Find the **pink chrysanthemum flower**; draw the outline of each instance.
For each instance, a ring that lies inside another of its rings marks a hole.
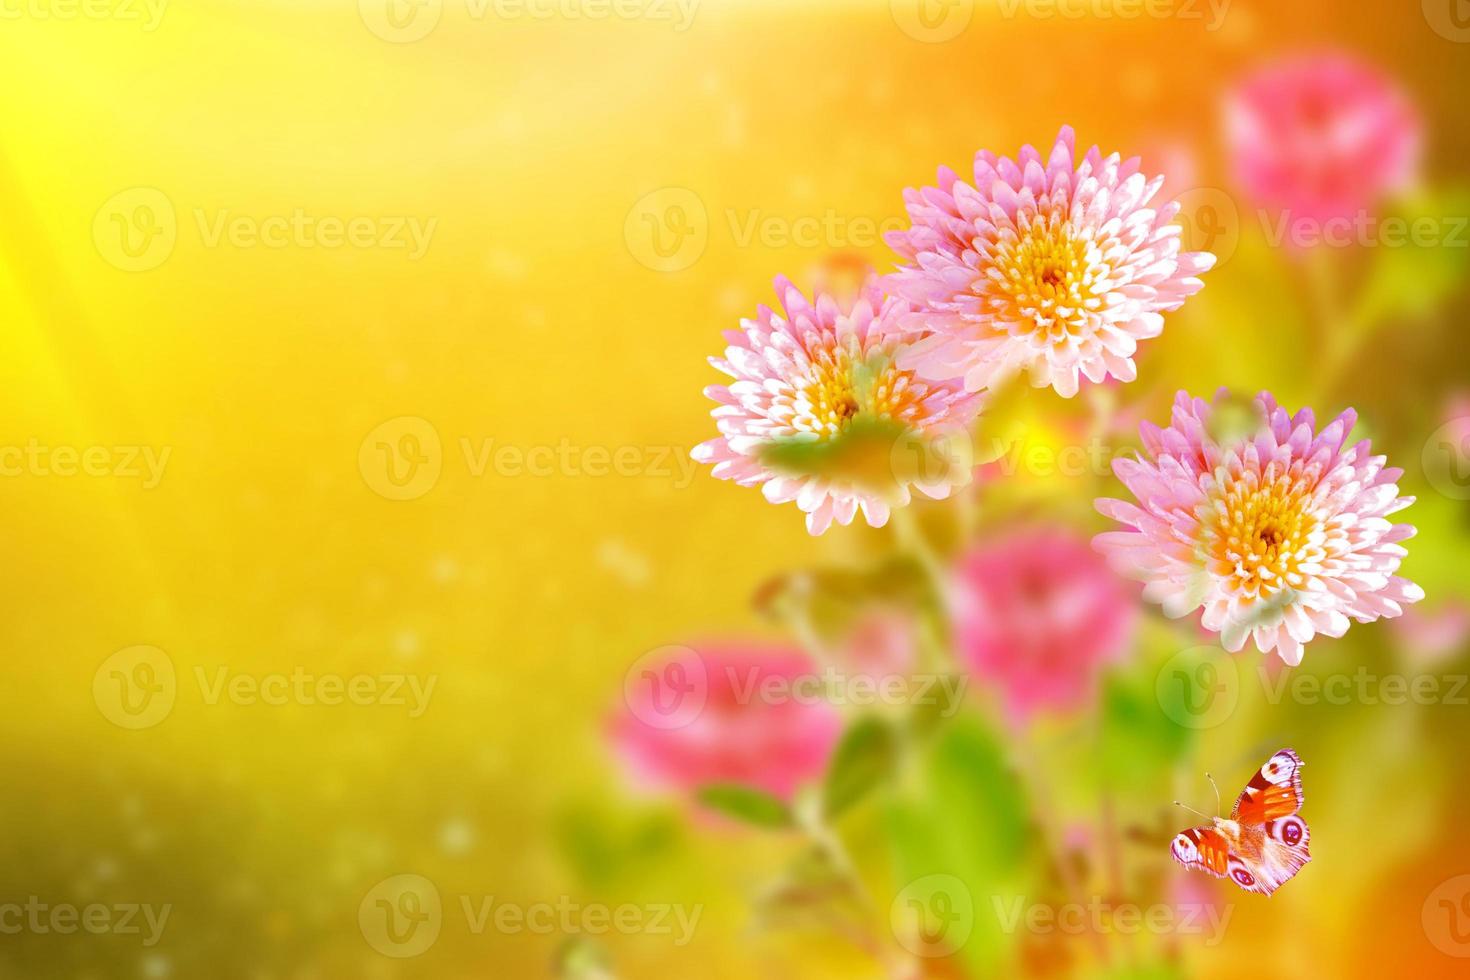
[[[973,187],[947,168],[939,170],[939,186],[904,192],[912,227],[885,237],[907,263],[887,279],[889,288],[922,309],[916,320],[933,333],[913,347],[901,364],[935,380],[962,379],[966,390],[980,391],[1024,368],[1036,387],[1051,386],[1066,398],[1078,392],[1080,375],[1098,383],[1110,375],[1127,382],[1137,377],[1133,358],[1138,342],[1160,334],[1164,312],[1176,309],[1204,284],[1196,277],[1215,263],[1210,252],[1180,252],[1180,227],[1172,223],[1178,204],[1151,205],[1164,180],[1140,174],[1138,158],[1103,157],[1095,146],[1078,162],[1071,127],[1063,127],[1047,159],[1028,144],[1015,162],[982,150],[975,158]]]
[[[806,516],[808,532],[821,535],[832,523],[849,524],[859,509],[872,527],[885,525],[892,505],[907,505],[911,486],[938,500],[969,479],[970,465],[935,465],[926,455],[938,441],[952,439],[963,445],[980,401],[953,383],[924,382],[895,364],[908,336],[899,322],[910,306],[881,294],[876,276],[870,276],[854,300],[845,304],[821,291],[812,303],[784,277],[775,281],[781,312],[762,305],[755,320],[742,320],[742,330],[725,332],[730,346],[710,363],[736,380],[705,390],[720,405],[712,411],[721,435],[694,448],[696,461],[712,463],[714,477],[760,486],[771,503],[794,501]]]
[[[1371,456],[1368,440],[1344,447],[1357,415],[1348,409],[1318,433],[1309,408],[1291,416],[1263,391],[1250,406],[1234,402],[1223,389],[1212,404],[1178,393],[1167,429],[1145,423],[1140,427],[1148,458],[1115,460],[1114,470],[1139,503],[1100,498],[1097,509],[1130,529],[1098,535],[1095,543],[1120,570],[1145,582],[1145,599],[1161,603],[1166,614],[1177,618],[1203,607],[1202,626],[1221,635],[1226,650],[1239,651],[1249,636],[1261,652],[1275,651],[1288,665],[1300,663],[1304,645],[1318,634],[1343,636],[1352,618],[1362,623],[1400,615],[1404,605],[1423,598],[1423,589],[1395,574],[1406,551],[1399,543],[1416,533],[1411,525],[1392,523],[1387,517],[1411,504],[1413,497],[1400,497],[1396,481],[1403,471],[1384,467],[1385,456]]]
[[[1413,105],[1399,86],[1373,68],[1345,55],[1325,54],[1302,57],[1267,67],[1243,81],[1228,96],[1225,106],[1225,127],[1235,172],[1245,192],[1260,205],[1317,223],[1351,217],[1374,206],[1383,195],[1404,188],[1416,175],[1422,140],[1422,124]]]

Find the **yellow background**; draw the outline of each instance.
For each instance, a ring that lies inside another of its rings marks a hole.
[[[801,245],[742,235],[751,220],[894,219],[902,188],[930,181],[939,163],[963,169],[975,150],[1048,142],[1066,121],[1084,144],[1147,154],[1182,145],[1194,155],[1199,186],[1223,187],[1217,103],[1228,81],[1264,57],[1326,42],[1349,45],[1403,79],[1430,117],[1429,172],[1459,177],[1470,140],[1458,106],[1470,81],[1470,47],[1436,35],[1416,4],[1232,3],[1218,32],[1193,19],[1035,19],[982,3],[955,39],[928,44],[904,32],[888,2],[701,2],[687,31],[663,20],[473,17],[454,0],[422,41],[394,44],[374,34],[353,2],[170,3],[154,31],[118,18],[40,16],[30,0],[0,24],[0,444],[168,449],[163,479],[27,473],[0,479],[5,532],[7,805],[3,819],[5,899],[172,903],[166,939],[151,950],[124,936],[0,936],[0,976],[461,977],[545,975],[556,938],[472,933],[451,915],[433,951],[402,962],[377,955],[356,928],[359,900],[386,875],[424,873],[445,897],[703,902],[704,922],[685,950],[648,936],[608,938],[625,976],[856,976],[872,968],[834,942],[747,932],[742,897],[779,858],[782,844],[692,831],[658,877],[587,895],[561,859],[555,831],[568,806],[620,811],[625,794],[602,735],[628,663],[650,648],[720,631],[758,631],[749,593],[774,572],[863,548],[878,532],[853,530],[810,541],[795,510],[682,468],[687,448],[713,433],[702,392],[721,332],[768,298],[775,273],[807,281],[824,253],[853,247],[886,264],[885,249],[850,226]],[[1148,388],[1272,385],[1293,405],[1292,373],[1312,352],[1286,331],[1245,352],[1209,327],[1213,303],[1248,284],[1228,261],[1162,340]],[[438,685],[422,718],[394,706],[207,704],[195,676],[227,664],[234,671],[435,675]],[[209,244],[199,220],[293,214],[437,222],[421,259],[392,248]],[[136,731],[113,725],[94,697],[94,674],[112,653],[141,644],[164,650],[177,671],[177,698],[162,722]],[[359,455],[374,427],[404,415],[426,421],[441,439],[440,478],[416,500],[385,500]],[[639,448],[633,475],[471,473],[461,446]],[[159,190],[174,210],[172,254],[144,271],[118,269],[108,201],[133,187]],[[1442,384],[1464,374],[1430,331],[1383,345],[1398,380],[1369,372],[1343,386],[1365,415],[1423,377]],[[677,187],[704,251],[658,272],[638,201]],[[1404,963],[1446,964],[1416,930],[1419,887],[1411,874],[1393,935]],[[1360,956],[1324,943],[1300,947],[1300,969],[1335,954],[1342,969]],[[1241,953],[1272,924],[1253,909],[1230,943]]]

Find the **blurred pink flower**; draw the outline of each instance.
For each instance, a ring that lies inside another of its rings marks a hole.
[[[742,320],[742,330],[725,332],[730,347],[710,363],[736,380],[732,384],[711,386],[705,393],[720,405],[712,411],[721,435],[694,448],[693,459],[713,464],[713,476],[748,486],[759,485],[770,503],[797,502],[811,534],[822,534],[834,521],[846,526],[860,509],[869,525],[881,528],[888,520],[891,505],[906,506],[912,485],[931,498],[941,499],[969,478],[968,468],[951,466],[936,475],[912,473],[895,466],[890,451],[898,437],[931,440],[963,435],[979,410],[979,400],[951,382],[923,382],[895,362],[906,340],[900,320],[908,304],[882,295],[876,277],[870,276],[850,303],[820,291],[812,303],[784,277],[775,280],[781,313],[761,305],[755,320]],[[801,471],[780,465],[782,451],[829,448],[821,470]],[[868,449],[882,445],[876,460]]]
[[[1461,601],[1451,600],[1435,610],[1424,610],[1418,607],[1406,609],[1402,617],[1391,623],[1397,639],[1411,659],[1422,665],[1429,665],[1451,658],[1465,648],[1470,636],[1470,607]]]
[[[1332,53],[1306,56],[1270,66],[1243,80],[1225,100],[1225,128],[1237,178],[1245,192],[1263,207],[1286,210],[1294,217],[1319,222],[1350,217],[1374,207],[1384,195],[1403,188],[1415,177],[1420,155],[1422,128],[1418,113],[1400,87],[1373,68],[1345,55]]]
[[[1396,481],[1403,471],[1384,467],[1385,456],[1371,456],[1368,440],[1343,448],[1357,414],[1348,409],[1318,433],[1310,408],[1291,416],[1264,391],[1249,406],[1233,401],[1223,388],[1212,404],[1178,392],[1169,428],[1144,423],[1141,430],[1147,458],[1114,460],[1114,471],[1139,502],[1099,498],[1096,508],[1129,529],[1097,535],[1096,544],[1121,571],[1145,582],[1144,598],[1161,604],[1169,617],[1182,617],[1203,606],[1202,626],[1220,634],[1225,648],[1234,653],[1251,637],[1261,652],[1275,651],[1287,664],[1299,664],[1305,644],[1318,633],[1338,638],[1348,630],[1350,617],[1362,623],[1400,615],[1404,606],[1424,597],[1421,588],[1395,574],[1406,552],[1400,542],[1415,534],[1412,525],[1391,523],[1387,517],[1411,504],[1413,497],[1400,497]]]
[[[1038,710],[1074,708],[1083,704],[1094,694],[1101,665],[1123,655],[1132,638],[1137,617],[1136,597],[1089,547],[1086,540],[1059,528],[1026,528],[980,545],[961,557],[953,570],[951,601],[955,642],[976,676],[997,686],[1010,717],[1021,724]]]
[[[840,734],[841,720],[836,708],[818,699],[821,675],[810,659],[798,650],[781,646],[724,643],[702,645],[694,654],[703,668],[680,674],[684,688],[635,683],[625,687],[625,709],[614,716],[610,729],[613,746],[636,778],[656,786],[692,792],[712,783],[734,783],[756,787],[789,801],[798,786],[822,775]],[[670,714],[667,701],[669,697],[690,698],[685,714]]]
[[[1204,284],[1196,276],[1213,266],[1215,257],[1206,252],[1181,253],[1176,203],[1151,204],[1164,179],[1140,174],[1138,158],[1102,157],[1096,146],[1076,160],[1073,129],[1064,126],[1046,158],[1027,144],[1016,162],[982,150],[975,158],[973,187],[941,167],[937,187],[904,191],[912,228],[888,233],[886,239],[907,264],[886,279],[890,289],[922,310],[910,319],[931,333],[902,356],[899,363],[935,380],[962,379],[967,391],[981,391],[1024,369],[1034,386],[1050,386],[1066,398],[1079,391],[1079,374],[1096,383],[1110,376],[1134,381],[1136,343],[1161,333],[1164,312],[1175,310]]]

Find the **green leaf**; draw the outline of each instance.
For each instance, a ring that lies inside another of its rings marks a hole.
[[[759,789],[737,784],[714,784],[703,787],[697,794],[698,800],[707,807],[751,825],[776,828],[792,826],[793,820],[791,810],[782,800]]]
[[[1184,697],[1182,690],[1166,685],[1162,696],[1158,689],[1158,666],[1146,670],[1141,658],[1133,669],[1111,673],[1103,681],[1100,700],[1100,725],[1094,741],[1095,763],[1088,775],[1100,785],[1105,785],[1118,792],[1147,795],[1167,792],[1166,776],[1194,743],[1197,732],[1173,720],[1191,715],[1182,704],[1172,704],[1172,697]],[[1166,642],[1175,634],[1160,630],[1160,642]],[[1170,707],[1160,700],[1163,695],[1171,698]]]
[[[912,771],[907,771],[885,809],[885,827],[895,861],[895,889],[901,899],[907,894],[923,897],[925,883],[941,880],[955,910],[968,910],[955,954],[973,976],[1019,976],[1018,934],[1003,929],[997,917],[988,913],[993,901],[1037,894],[1035,876],[1040,868],[1026,794],[1018,776],[1007,759],[1002,738],[976,717],[960,714],[925,746]]]
[[[777,439],[766,444],[760,451],[760,461],[777,472],[791,476],[818,476],[841,482],[849,482],[879,492],[889,491],[894,485],[893,455],[895,444],[908,432],[903,425],[883,417],[860,414],[853,417],[837,435],[823,439],[811,433]]]
[[[898,741],[892,727],[881,719],[871,717],[860,720],[849,728],[836,750],[827,774],[823,794],[823,810],[828,818],[836,817],[860,801],[893,772],[898,754]]]

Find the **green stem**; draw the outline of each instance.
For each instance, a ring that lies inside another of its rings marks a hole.
[[[1335,266],[1336,256],[1330,249],[1319,247],[1307,257],[1307,273],[1315,314],[1312,333],[1316,349],[1322,352],[1314,397],[1319,401],[1331,394],[1345,369],[1372,331],[1344,313],[1342,287]]]
[[[880,918],[877,904],[840,836],[821,816],[815,808],[799,817],[803,831],[814,846],[827,857],[852,894],[869,928],[866,932],[849,934],[850,939],[881,965],[889,980],[909,980],[913,975],[912,964],[906,955],[893,949],[880,940],[871,925]]]

